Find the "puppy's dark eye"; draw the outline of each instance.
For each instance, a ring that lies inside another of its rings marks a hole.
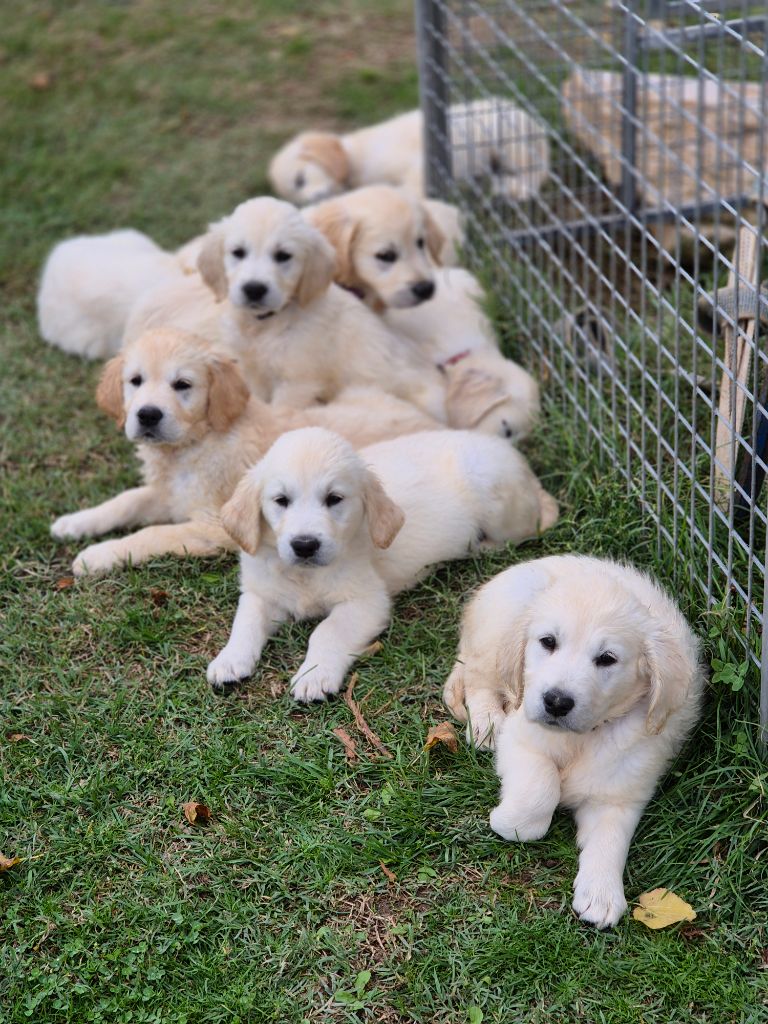
[[[231,255],[238,260],[243,259],[246,255],[246,251],[244,247],[240,246],[235,248],[231,250]]]
[[[417,248],[422,249],[424,248],[424,244],[425,244],[424,238],[419,237],[416,241],[416,244]]]
[[[618,659],[610,652],[606,651],[597,656],[594,660],[594,664],[598,667],[609,667],[616,663]]]
[[[553,652],[557,648],[557,643],[555,637],[549,634],[539,638],[539,642],[543,648],[549,652]]]
[[[193,385],[188,381],[183,379],[179,379],[172,383],[172,388],[176,391],[184,391],[190,389]]]
[[[285,495],[279,495],[274,498],[275,503],[283,508],[287,508],[290,504],[290,499]]]
[[[343,496],[336,493],[329,493],[325,500],[326,507],[332,507],[337,505],[343,501]]]
[[[130,380],[130,384],[135,387],[139,387],[142,383],[143,379],[140,375],[134,375]]]
[[[386,263],[394,263],[398,258],[397,252],[393,249],[387,249],[376,253],[376,258],[380,261]]]
[[[294,181],[294,185],[298,190],[304,187],[306,183],[306,179],[303,172],[299,172],[296,176]]]
[[[284,263],[290,261],[292,258],[292,254],[282,249],[275,250],[275,252],[273,257],[276,263]]]

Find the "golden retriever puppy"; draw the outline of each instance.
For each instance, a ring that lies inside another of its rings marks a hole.
[[[306,658],[291,682],[293,697],[301,701],[323,700],[341,689],[348,667],[388,622],[392,595],[415,584],[430,565],[535,535],[557,520],[557,504],[543,489],[521,455],[497,439],[464,432],[432,431],[374,445],[357,453],[337,435],[323,429],[309,428],[284,434],[261,461],[246,474],[221,512],[221,523],[241,547],[241,595],[229,642],[208,667],[208,680],[216,690],[252,674],[267,639],[287,619],[323,618],[311,636]]]
[[[126,333],[129,340],[151,326],[173,326],[201,331],[238,360],[251,391],[266,400],[299,408],[331,399],[348,386],[371,385],[415,403],[441,421],[445,420],[445,384],[437,368],[352,296],[332,284],[336,263],[332,247],[290,204],[264,196],[239,205],[231,216],[213,226],[203,241],[198,260],[202,281],[211,290],[207,299],[199,279],[191,275],[150,295],[129,323]]]
[[[127,318],[133,305],[142,294],[161,283],[170,283],[181,275],[181,268],[173,254],[164,251],[147,236],[137,231],[129,229],[98,236],[81,236],[63,241],[53,248],[44,266],[37,298],[38,322],[41,335],[47,342],[68,352],[89,358],[104,358],[119,351]]]
[[[423,166],[423,123],[421,111],[413,110],[375,125],[343,135],[326,132],[304,132],[289,142],[274,156],[269,169],[270,180],[277,194],[299,205],[311,203],[366,185],[381,183],[406,187],[418,195],[424,195]],[[526,199],[536,194],[549,174],[550,160],[546,126],[506,99],[491,97],[451,106],[449,113],[449,122],[452,174],[455,180],[488,179],[494,193],[515,199]]]
[[[73,564],[74,575],[109,571],[128,562],[137,563],[162,554],[207,555],[233,546],[230,536],[217,524],[218,512],[249,465],[260,458],[282,432],[307,425],[330,426],[358,446],[435,426],[435,422],[411,405],[373,389],[351,389],[329,405],[301,411],[267,405],[250,394],[234,362],[211,348],[204,340],[174,329],[149,331],[106,365],[97,393],[99,405],[122,426],[128,439],[136,443],[143,470],[143,483],[95,507],[60,517],[51,528],[57,539],[78,539],[144,524],[153,524],[127,536],[91,545],[80,552]]]
[[[358,189],[305,210],[305,216],[333,244],[337,259],[336,281],[363,299],[398,334],[411,338],[416,348],[441,367],[446,377],[448,422],[452,426],[497,434],[515,442],[527,437],[540,413],[539,389],[534,379],[522,367],[500,355],[491,323],[480,308],[484,297],[480,284],[467,270],[452,268],[436,271],[433,264],[443,243],[440,232],[422,203],[403,190],[381,185]]]
[[[704,682],[697,640],[677,607],[656,583],[634,568],[603,559],[566,555],[525,562],[502,572],[479,590],[465,611],[457,662],[444,688],[445,704],[468,726],[479,745],[496,745],[496,768],[501,780],[500,802],[489,817],[492,829],[510,841],[533,841],[544,837],[558,805],[574,811],[581,855],[572,899],[575,912],[584,920],[602,928],[614,926],[626,910],[622,876],[633,833],[663,771],[681,747],[698,718]]]

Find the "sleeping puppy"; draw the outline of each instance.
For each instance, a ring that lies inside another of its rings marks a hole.
[[[289,204],[264,196],[239,205],[232,215],[213,227],[203,241],[198,260],[202,281],[211,291],[207,308],[200,281],[190,276],[169,290],[162,289],[142,305],[140,318],[132,317],[128,333],[132,338],[148,326],[190,327],[190,311],[209,339],[215,330],[218,344],[238,360],[250,389],[264,400],[302,408],[319,401],[329,401],[348,385],[371,385],[415,403],[439,420],[445,421],[445,385],[438,370],[352,296],[332,284],[336,261],[330,244]]]
[[[286,144],[274,157],[268,170],[275,193],[299,205],[312,203],[362,186],[381,183],[405,187],[421,197],[424,193],[423,168],[423,121],[421,111],[415,110],[342,136],[327,132],[304,132]],[[549,174],[550,161],[546,127],[507,99],[490,97],[451,106],[449,111],[452,175],[455,180],[488,180],[493,193],[522,201],[535,195]]]
[[[241,595],[229,642],[208,667],[208,680],[216,690],[252,674],[267,638],[287,619],[323,618],[311,637],[306,658],[291,682],[293,697],[301,701],[323,700],[341,689],[347,669],[389,620],[392,596],[415,584],[431,565],[537,535],[557,520],[557,504],[542,488],[523,457],[500,440],[466,432],[436,431],[417,434],[367,447],[358,454],[337,435],[321,429],[304,429],[282,435],[259,464],[247,473],[221,512],[221,523],[241,547]]]
[[[127,536],[91,545],[79,553],[73,564],[74,575],[102,572],[164,554],[208,555],[234,546],[229,535],[218,524],[218,513],[247,467],[260,458],[282,432],[309,425],[332,427],[358,446],[432,427],[436,422],[406,403],[373,389],[350,389],[329,405],[301,411],[267,405],[250,394],[235,363],[210,347],[204,340],[174,329],[151,330],[106,365],[96,394],[101,408],[114,418],[136,444],[145,482],[93,508],[60,517],[52,526],[52,536],[63,540],[94,536],[143,524],[153,524]]]
[[[522,563],[501,573],[478,591],[465,611],[457,662],[445,686],[444,700],[455,716],[466,722],[478,745],[496,745],[496,767],[501,779],[501,800],[490,816],[491,827],[506,840],[531,841],[544,837],[558,805],[574,811],[581,851],[573,901],[574,910],[584,920],[602,929],[615,925],[626,910],[622,876],[631,837],[663,771],[681,747],[698,718],[704,680],[696,638],[677,607],[655,582],[632,567],[594,558],[566,555]]]
[[[436,271],[434,266],[443,241],[435,224],[424,205],[403,190],[385,186],[368,186],[308,208],[304,215],[334,246],[337,262],[336,281],[359,296],[398,334],[410,337],[417,348],[443,369],[446,378],[448,423],[452,426],[497,434],[516,442],[527,436],[538,417],[540,408],[538,385],[524,369],[500,354],[492,327],[480,306],[484,297],[480,284],[467,270],[453,268]]]

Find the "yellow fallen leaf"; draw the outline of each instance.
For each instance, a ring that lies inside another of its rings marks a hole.
[[[691,906],[674,893],[664,888],[658,888],[642,895],[637,899],[640,905],[633,910],[633,917],[651,929],[660,929],[684,921],[693,921],[697,915]]]
[[[449,722],[443,722],[431,728],[428,733],[426,741],[423,750],[430,750],[439,744],[446,746],[451,752],[456,753],[458,749],[458,739],[453,725]]]
[[[7,858],[0,853],[0,872],[6,872],[17,864],[20,863],[22,858],[19,857]]]
[[[183,804],[184,815],[189,823],[195,825],[206,824],[210,821],[211,815],[210,809],[206,805],[192,801]]]

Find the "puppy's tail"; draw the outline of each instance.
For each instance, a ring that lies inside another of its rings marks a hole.
[[[554,497],[542,488],[540,488],[539,495],[539,506],[540,510],[539,519],[539,533],[542,533],[555,525],[559,517],[559,507],[557,502]]]
[[[443,691],[443,699],[444,703],[453,716],[459,721],[466,722],[468,717],[465,702],[465,690],[464,671],[465,665],[457,660],[445,684]]]

